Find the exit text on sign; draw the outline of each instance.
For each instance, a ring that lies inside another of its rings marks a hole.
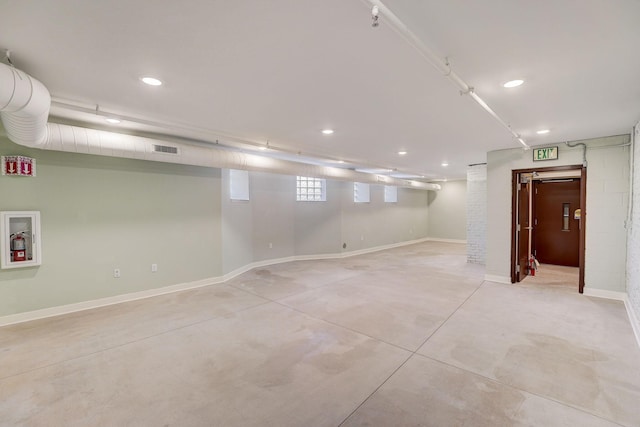
[[[558,159],[558,146],[553,147],[537,148],[533,150],[533,161],[537,161],[554,160]]]

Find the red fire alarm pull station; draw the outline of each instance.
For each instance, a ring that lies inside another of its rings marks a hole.
[[[2,175],[15,176],[26,176],[30,177],[36,175],[36,160],[32,158],[23,156],[2,156]]]

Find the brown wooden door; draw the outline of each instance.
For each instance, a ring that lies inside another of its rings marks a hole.
[[[533,243],[534,255],[540,263],[579,267],[579,261],[580,220],[576,218],[576,210],[580,209],[580,179],[540,181],[535,183],[534,200],[534,224]]]
[[[518,274],[517,281],[522,281],[528,274],[529,248],[530,234],[529,236],[530,224],[529,199],[529,189],[530,184],[518,183],[518,202]]]

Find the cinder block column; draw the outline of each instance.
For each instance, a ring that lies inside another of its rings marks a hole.
[[[467,262],[485,265],[486,243],[487,213],[487,168],[486,164],[470,165],[467,171]]]

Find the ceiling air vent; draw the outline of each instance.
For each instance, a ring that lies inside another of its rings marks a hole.
[[[173,154],[178,154],[178,148],[176,147],[171,146],[159,145],[154,144],[153,146],[154,148],[154,152],[158,153]]]

